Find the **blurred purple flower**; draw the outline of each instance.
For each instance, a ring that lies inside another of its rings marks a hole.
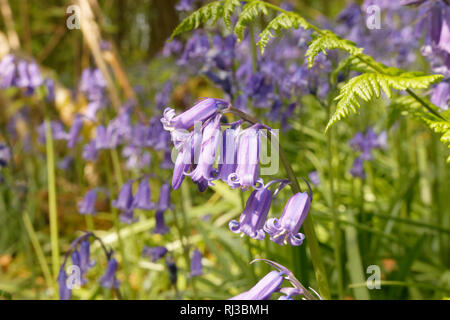
[[[132,181],[129,181],[123,185],[120,191],[117,199],[112,201],[112,206],[118,209],[125,211],[132,209],[133,198],[132,191]]]
[[[88,191],[82,200],[82,201],[78,202],[78,210],[80,214],[89,214],[93,215],[97,212],[95,206],[95,205],[97,198],[97,189],[93,189]]]
[[[142,255],[148,257],[153,262],[155,262],[166,255],[168,252],[168,251],[165,247],[161,246],[152,247],[146,246],[145,245],[142,251]]]
[[[191,268],[190,275],[191,277],[200,276],[203,274],[202,261],[202,256],[201,252],[197,249],[195,251],[194,249],[193,255],[191,261]]]
[[[155,213],[155,227],[153,231],[153,233],[162,235],[168,232],[169,232],[169,228],[166,226],[164,216],[164,210],[159,210],[158,208]]]
[[[169,184],[165,183],[161,186],[159,197],[159,198],[157,206],[157,210],[161,210],[164,211],[170,208],[170,188]]]
[[[66,283],[67,279],[67,275],[64,269],[64,265],[62,265],[59,271],[58,277],[57,279],[59,291],[59,299],[62,300],[70,300],[71,298],[71,289],[69,289]]]
[[[151,200],[151,192],[149,183],[147,178],[143,178],[140,182],[133,201],[132,206],[133,208],[145,210],[152,210],[155,206],[155,205]]]
[[[107,268],[104,274],[99,280],[100,286],[104,288],[110,289],[119,287],[120,283],[116,278],[116,273],[118,266],[118,264],[115,258],[112,258],[108,260]]]

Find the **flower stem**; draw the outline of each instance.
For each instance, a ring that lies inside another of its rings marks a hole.
[[[130,273],[127,257],[125,253],[126,252],[123,241],[120,231],[120,222],[119,215],[116,208],[112,207],[111,209],[113,214],[115,227],[119,246],[119,250],[121,254],[124,272],[127,280],[126,283],[126,288],[131,295],[132,291],[130,284],[129,285]],[[111,149],[110,152],[111,160],[113,164],[113,170],[116,182],[119,189],[123,184],[123,178],[120,167],[120,163],[118,155],[116,149]],[[109,160],[105,159],[107,164],[106,168],[107,170],[106,175],[108,180],[108,184],[111,194],[111,198],[116,194],[111,191],[115,190],[109,174],[111,170],[111,166]]]
[[[319,246],[315,232],[313,219],[311,215],[307,215],[305,220],[303,226],[313,265],[318,286],[321,296],[325,299],[330,299],[331,297],[327,278],[324,265],[321,256]],[[301,192],[301,189],[297,179],[284,151],[275,136],[269,132],[268,138],[271,142],[275,141],[278,147],[280,159],[285,169],[288,178],[290,182],[291,189],[294,194]],[[254,124],[260,122],[255,118],[231,106],[224,110],[224,112],[228,112],[236,115],[248,122]]]
[[[58,229],[57,206],[57,200],[55,176],[55,165],[54,150],[51,126],[50,121],[47,115],[45,120],[46,124],[46,146],[47,166],[48,188],[49,215],[50,225],[51,244],[52,260],[52,270],[54,279],[56,279],[58,274],[59,266],[59,248]],[[59,296],[57,290],[55,290],[55,297]]]
[[[254,256],[251,249],[251,244],[250,239],[249,237],[245,237],[246,239],[246,244],[248,252],[249,257],[249,261],[253,261],[254,260]],[[257,279],[256,272],[254,264],[252,264],[250,265],[252,276],[254,281],[257,282]],[[240,197],[242,209],[243,211],[245,207],[245,201],[244,196],[242,192],[240,192]]]
[[[332,128],[330,128],[327,137],[328,166],[329,174],[329,191],[330,205],[332,216],[333,224],[334,248],[334,252],[335,262],[337,267],[338,279],[338,292],[340,300],[344,297],[344,282],[343,278],[344,272],[342,267],[341,238],[342,240],[340,227],[338,214],[336,210],[335,198],[334,179],[333,161],[332,144],[333,135]],[[331,113],[330,107],[328,107],[328,112]]]

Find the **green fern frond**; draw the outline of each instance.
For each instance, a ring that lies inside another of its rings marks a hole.
[[[209,20],[211,25],[215,23],[219,18],[223,18],[226,25],[229,29],[231,26],[231,16],[236,7],[238,7],[241,5],[239,0],[221,0],[219,1],[215,1],[207,4],[191,14],[182,21],[176,28],[173,32],[170,38],[172,40],[176,36],[182,33],[196,29],[203,23],[207,23]]]
[[[335,99],[338,103],[335,112],[327,124],[326,131],[333,124],[349,115],[352,110],[355,114],[360,106],[359,97],[368,103],[373,97],[379,98],[382,89],[385,93],[387,97],[391,97],[391,88],[398,90],[405,90],[409,88],[413,89],[420,88],[426,88],[431,84],[443,78],[442,75],[418,75],[418,73],[404,73],[397,75],[387,75],[376,73],[365,73],[351,79],[341,88],[340,93]]]
[[[251,1],[246,4],[243,8],[240,14],[237,22],[234,29],[234,33],[237,35],[238,41],[242,41],[244,35],[244,31],[248,24],[261,14],[266,15],[268,14],[268,9],[265,2],[256,0],[255,1]]]
[[[346,51],[352,55],[358,55],[362,53],[364,49],[356,47],[353,42],[341,38],[332,32],[327,30],[322,33],[317,35],[313,35],[314,39],[309,45],[307,50],[306,55],[308,62],[308,66],[311,67],[314,65],[315,57],[322,51],[325,55],[327,50],[337,49],[341,49]]]
[[[270,39],[276,37],[272,33],[272,29],[276,35],[283,29],[296,29],[300,26],[305,29],[309,29],[310,25],[307,21],[298,15],[294,13],[288,12],[283,12],[269,22],[265,29],[258,35],[260,39],[257,44],[260,49],[262,55],[266,46]]]
[[[224,12],[223,16],[224,22],[227,28],[231,30],[231,17],[236,7],[240,7],[241,5],[240,1],[238,0],[226,0],[224,4]]]

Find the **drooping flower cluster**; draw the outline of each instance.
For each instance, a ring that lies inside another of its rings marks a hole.
[[[191,263],[190,277],[200,276],[203,274],[202,257],[202,256],[201,252],[197,249],[195,249],[192,256]]]
[[[100,70],[95,68],[88,68],[83,70],[79,87],[80,92],[84,93],[88,101],[88,104],[85,115],[88,119],[97,120],[96,115],[98,111],[104,107],[106,103],[105,90],[106,86],[106,82]]]
[[[265,185],[259,174],[260,146],[260,139],[267,127],[261,124],[255,124],[243,130],[239,122],[232,124],[221,124],[222,113],[230,104],[220,99],[207,98],[197,103],[191,108],[180,115],[176,115],[173,109],[167,108],[161,121],[166,129],[171,133],[172,140],[178,153],[175,163],[172,184],[172,189],[178,189],[186,176],[190,176],[193,182],[197,184],[200,191],[204,191],[209,186],[213,185],[213,181],[219,179],[229,184],[230,187],[244,189],[253,188],[257,189]],[[222,126],[231,127],[222,132]],[[186,130],[195,125],[193,132]]]
[[[44,81],[37,64],[33,61],[29,61],[17,57],[12,54],[7,54],[0,62],[0,89],[7,89],[13,87],[23,89],[26,95],[32,95],[38,87],[44,84]]]
[[[144,246],[143,250],[142,251],[142,255],[149,258],[153,262],[155,262],[160,259],[164,257],[168,252],[167,248],[166,248],[162,246],[158,246],[154,247]]]
[[[175,147],[179,151],[175,164],[172,180],[172,188],[177,190],[186,176],[190,176],[193,182],[197,184],[200,191],[204,191],[208,186],[213,185],[213,181],[219,179],[227,183],[231,188],[254,189],[247,201],[245,208],[238,221],[234,220],[229,223],[230,231],[245,234],[254,239],[263,240],[267,232],[272,240],[280,245],[289,244],[295,246],[301,245],[305,235],[298,233],[309,210],[312,194],[298,193],[289,200],[284,211],[279,220],[275,218],[270,219],[266,222],[273,196],[277,194],[286,184],[287,180],[274,180],[265,185],[259,174],[261,135],[266,126],[257,123],[245,129],[241,128],[242,121],[238,121],[222,133],[221,126],[222,113],[229,104],[222,100],[209,98],[197,103],[190,109],[176,116],[174,109],[167,108],[161,121],[171,134]],[[281,184],[273,194],[269,187],[275,183]],[[186,130],[194,126],[192,131]],[[220,162],[216,168],[216,162]]]
[[[131,223],[138,220],[134,216],[134,209],[149,210],[156,209],[157,222],[154,232],[162,234],[169,231],[164,222],[164,213],[170,206],[170,189],[167,184],[163,184],[160,191],[159,199],[157,204],[153,203],[151,199],[151,192],[149,182],[147,177],[143,177],[140,181],[134,197],[133,194],[132,186],[135,180],[131,180],[127,182],[122,186],[117,199],[112,201],[112,206],[118,209],[122,212],[120,216],[120,220],[125,223]]]
[[[71,298],[72,290],[80,287],[84,285],[88,282],[86,277],[89,270],[95,266],[96,262],[90,258],[90,244],[89,239],[92,238],[98,241],[102,241],[96,236],[92,232],[88,232],[74,240],[66,253],[64,261],[60,267],[58,278],[59,296],[61,300],[68,300]],[[113,250],[105,252],[108,262],[104,275],[99,279],[99,283],[102,287],[110,289],[117,289],[119,286],[119,282],[116,278],[117,262],[113,256]],[[71,265],[69,265],[69,255],[71,260]],[[103,243],[102,246],[105,248]]]
[[[7,166],[11,159],[11,152],[9,147],[5,145],[0,142],[0,168],[6,166]]]
[[[375,149],[383,149],[387,148],[387,133],[388,132],[384,131],[377,135],[375,131],[370,127],[369,127],[364,135],[362,132],[356,133],[352,139],[348,142],[354,151],[360,152],[360,154],[354,161],[353,166],[350,172],[352,176],[356,177],[365,178],[364,165],[364,161],[369,161],[373,159],[372,150]]]

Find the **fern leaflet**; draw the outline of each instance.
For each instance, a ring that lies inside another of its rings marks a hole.
[[[284,29],[292,29],[290,28],[296,29],[300,26],[305,29],[309,29],[310,25],[307,21],[298,15],[290,12],[283,12],[273,19],[269,23],[266,27],[259,35],[260,39],[257,44],[260,49],[262,55],[266,46],[270,39],[276,36],[272,34],[272,30],[277,34]]]
[[[426,75],[415,73],[407,72],[396,75],[391,75],[375,73],[365,73],[351,79],[340,89],[340,94],[334,99],[338,101],[336,110],[327,125],[326,130],[339,120],[349,115],[350,111],[357,113],[357,109],[361,107],[358,98],[360,98],[367,102],[374,97],[379,98],[382,89],[385,93],[387,97],[391,97],[391,88],[399,90],[405,90],[409,88],[426,88],[431,84],[443,78],[442,75]]]
[[[211,25],[215,23],[219,18],[223,18],[226,26],[229,28],[231,27],[231,16],[235,8],[241,6],[239,0],[221,0],[219,1],[215,1],[207,4],[191,14],[182,21],[176,28],[173,32],[170,38],[172,40],[176,36],[182,33],[196,29],[203,23],[208,23],[206,22],[211,21]]]
[[[341,49],[346,51],[352,55],[358,55],[362,53],[364,49],[356,47],[353,42],[341,38],[332,32],[325,29],[321,34],[317,35],[313,35],[313,41],[309,45],[308,49],[306,53],[307,58],[309,67],[313,67],[315,58],[320,52],[326,53],[327,50],[337,49]]]

